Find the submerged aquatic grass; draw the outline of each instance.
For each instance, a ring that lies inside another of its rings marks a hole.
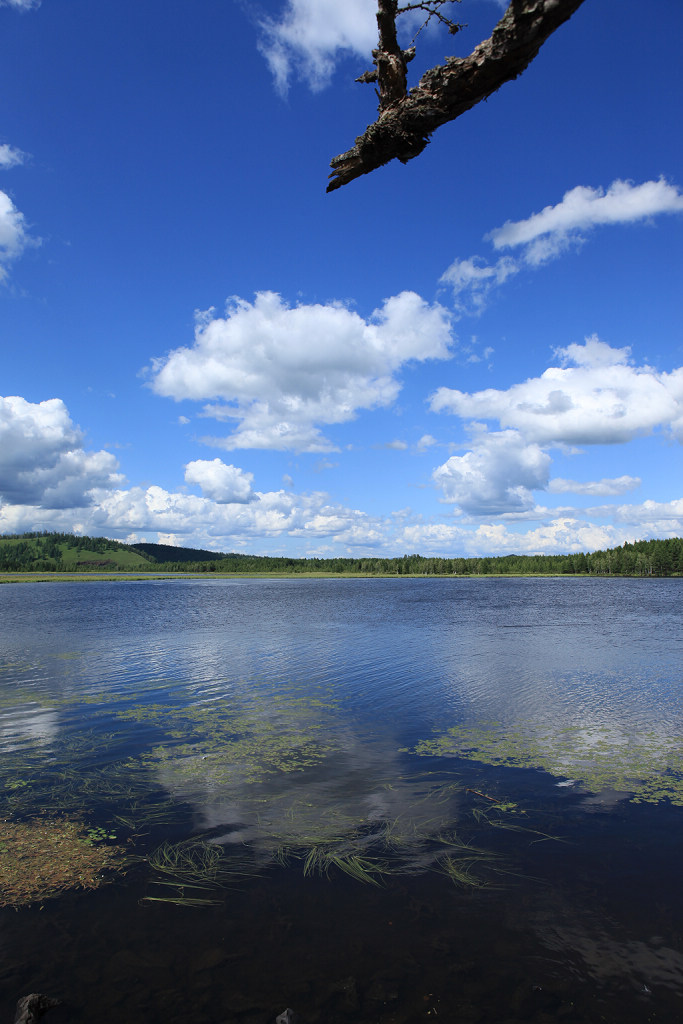
[[[148,895],[142,898],[142,902],[151,903],[169,904],[174,906],[203,908],[206,907],[214,907],[222,904],[222,900],[212,899],[206,899],[189,896],[181,889],[177,895],[165,897]]]
[[[351,849],[344,849],[340,845],[314,845],[305,856],[303,864],[303,874],[306,876],[315,874],[329,876],[330,870],[334,868],[354,879],[365,884],[380,885],[382,877],[388,870],[387,865],[373,858],[361,855]]]
[[[439,859],[437,870],[446,875],[455,884],[463,888],[478,889],[487,887],[488,883],[472,871],[473,864],[481,862],[484,858],[471,857],[467,858],[456,858],[449,855]]]
[[[125,869],[124,850],[119,846],[103,845],[99,840],[104,837],[87,829],[83,822],[62,817],[56,818],[44,817],[26,821],[0,822],[0,906],[20,907],[55,897],[71,889],[96,889]]]
[[[164,888],[164,895],[160,895],[157,887],[154,894],[143,897],[143,902],[167,903],[182,906],[213,906],[222,904],[223,896],[218,894],[237,887],[236,883],[253,873],[243,863],[228,859],[222,847],[198,835],[173,843],[166,840],[145,859],[153,873],[149,881],[152,886]]]
[[[146,858],[153,871],[160,873],[170,879],[172,883],[186,885],[200,885],[204,888],[220,887],[219,875],[224,857],[222,848],[197,838],[191,838],[176,843],[164,842]]]
[[[273,842],[272,859],[283,867],[301,863],[304,876],[318,875],[332,878],[338,871],[364,884],[381,885],[392,876],[417,874],[429,871],[443,872],[444,859],[452,858],[455,863],[468,861],[471,886],[483,887],[484,881],[473,873],[475,865],[490,865],[498,859],[486,851],[472,846],[472,839],[454,830],[453,808],[445,808],[443,814],[430,818],[424,817],[433,794],[429,784],[406,811],[396,818],[350,823],[345,815],[336,823],[328,812],[326,819],[314,827],[307,816],[300,820],[293,816],[290,831],[273,833],[263,840]],[[462,792],[462,788],[455,788],[452,780],[434,779],[437,801],[441,800],[444,786],[448,788],[452,796]],[[505,812],[496,810],[493,820],[484,819],[478,831],[489,828],[505,816]],[[471,833],[475,828],[471,816],[463,814],[462,827]]]

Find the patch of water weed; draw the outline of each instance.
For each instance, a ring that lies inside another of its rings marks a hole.
[[[58,896],[70,889],[96,889],[125,869],[123,848],[95,842],[83,822],[61,817],[56,818],[44,817],[20,822],[0,822],[0,905],[17,908]]]
[[[486,881],[474,873],[473,868],[474,864],[478,864],[487,859],[475,856],[464,858],[456,858],[450,855],[446,855],[439,860],[437,869],[459,887],[470,889],[479,889],[489,886]]]
[[[326,714],[331,704],[318,698],[308,699],[276,694],[248,708],[238,707],[224,699],[186,706],[152,705],[140,706],[118,712],[116,716],[127,721],[140,721],[158,728],[165,734],[165,742],[154,747],[145,757],[146,763],[170,768],[178,779],[199,779],[211,789],[233,784],[258,784],[270,776],[304,771],[318,765],[339,747]]]
[[[451,798],[462,793],[462,787],[447,778],[429,780],[429,775],[417,776],[417,797],[406,802],[404,812],[392,818],[380,817],[367,820],[347,814],[346,807],[328,807],[316,815],[307,804],[294,804],[280,820],[280,831],[271,826],[261,839],[263,846],[271,845],[271,858],[284,866],[301,863],[303,874],[333,877],[338,871],[367,884],[380,884],[390,876],[419,874],[431,870],[443,871],[443,857],[466,858],[470,867],[470,875],[475,878],[473,865],[491,867],[496,859],[492,854],[472,847],[470,837],[463,837],[453,829],[455,809],[451,804],[441,807],[446,793]],[[480,832],[492,824],[487,818],[478,829],[468,814],[466,821],[469,832]],[[484,880],[477,876],[477,888],[484,885]],[[496,811],[495,818],[504,817],[506,812]]]
[[[526,728],[506,728],[498,723],[487,723],[479,727],[457,726],[417,743],[413,752],[419,755],[456,757],[495,766],[541,769],[559,778],[571,777],[583,789],[596,794],[607,789],[628,793],[633,803],[658,803],[665,800],[676,806],[683,806],[683,739],[678,736],[649,732],[626,733],[609,727],[570,726],[552,729],[530,725]]]
[[[154,894],[143,897],[143,901],[196,907],[220,905],[223,901],[218,895],[218,891],[236,887],[236,883],[248,873],[242,866],[228,860],[222,847],[195,836],[176,843],[164,842],[146,858],[153,875],[149,884],[163,888],[161,894],[158,887]]]
[[[151,782],[148,770],[137,761],[129,759],[102,764],[92,764],[96,751],[91,738],[81,736],[53,746],[49,756],[11,754],[5,757],[0,765],[0,819],[27,820],[46,813],[54,818],[64,816],[95,819],[94,829],[103,829],[109,837],[124,830],[136,841],[156,828],[172,825],[176,827],[189,817],[187,809],[171,800]]]
[[[148,835],[155,829],[179,824],[179,817],[183,814],[184,808],[173,800],[158,800],[151,794],[148,799],[136,798],[114,815],[113,820],[114,824],[124,828],[133,834],[135,838]]]
[[[194,907],[223,902],[222,892],[267,863],[299,863],[304,874],[338,877],[340,873],[366,884],[379,884],[389,875],[442,870],[444,855],[456,862],[467,859],[471,876],[484,861],[451,829],[463,806],[463,785],[453,774],[424,772],[382,779],[358,773],[345,748],[334,705],[322,696],[308,697],[296,692],[275,693],[239,703],[214,696],[200,704],[180,705],[177,690],[170,702],[107,709],[117,720],[144,724],[146,732],[156,729],[168,740],[137,757],[117,758],[122,742],[121,733],[92,730],[62,733],[46,748],[21,755],[13,751],[0,767],[0,814],[27,821],[41,810],[55,818],[61,815],[93,819],[91,843],[123,833],[148,862],[152,875],[148,900]],[[151,860],[143,855],[149,844],[189,826],[190,805],[168,798],[167,791],[182,793],[187,779],[191,801],[194,790],[239,807],[249,844],[245,849],[251,868],[215,843],[196,840],[162,844]],[[488,817],[480,822],[479,831],[518,812],[509,801],[487,798]]]
[[[295,845],[286,844],[279,846],[276,852],[276,859],[283,864],[290,864],[294,859],[302,862],[304,876],[318,875],[328,877],[334,869],[364,884],[380,885],[383,877],[390,870],[387,862],[366,854],[364,845],[354,841],[353,837],[343,836],[331,841],[327,839],[319,840],[309,836],[306,841],[299,840]]]
[[[36,691],[34,683],[43,667],[38,660],[30,662],[3,662],[0,666],[0,678],[2,685],[0,692],[0,709],[11,708],[16,705],[36,703],[42,706],[49,706],[53,703],[46,695]]]
[[[142,898],[143,902],[167,904],[176,906],[201,908],[218,906],[222,904],[222,900],[212,899],[208,899],[192,896],[186,893],[185,887],[177,887],[177,894],[169,896],[155,896],[149,895]]]
[[[388,870],[387,865],[371,858],[351,853],[340,853],[333,850],[325,852],[324,859],[324,873],[328,872],[331,866],[357,881],[366,884],[379,885],[383,875],[387,874]]]
[[[105,842],[109,840],[115,840],[118,838],[117,834],[101,826],[94,826],[85,829],[85,836],[88,842],[92,844]]]

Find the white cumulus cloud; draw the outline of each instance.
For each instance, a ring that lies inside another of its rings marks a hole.
[[[658,371],[648,365],[633,366],[627,349],[615,349],[593,336],[582,345],[574,344],[556,352],[562,365],[549,367],[540,377],[528,379],[505,390],[489,389],[469,394],[445,387],[439,388],[431,399],[432,411],[452,413],[468,419],[495,420],[503,427],[518,430],[528,443],[577,445],[622,443],[664,427],[675,437],[683,441],[683,366],[669,373]]]
[[[225,318],[215,316],[212,310],[198,317],[193,346],[176,349],[152,364],[151,386],[157,394],[180,400],[219,400],[204,407],[204,415],[238,424],[227,437],[209,438],[207,442],[226,449],[249,448],[325,452],[335,447],[320,431],[319,424],[338,424],[354,418],[358,410],[391,405],[401,389],[396,373],[409,362],[449,358],[452,339],[448,312],[438,304],[429,304],[412,291],[389,298],[366,320],[340,303],[289,306],[278,294],[260,291],[253,303],[237,298],[230,302]]]
[[[330,538],[337,546],[336,551],[375,547],[386,542],[386,530],[382,521],[374,519],[362,512],[331,503],[328,495],[321,492],[305,494],[254,491],[249,502],[223,502],[210,497],[188,494],[152,486],[94,490],[92,504],[82,508],[49,509],[29,504],[0,504],[0,533],[40,530],[72,530],[80,534],[115,537],[121,539],[151,537],[173,539],[173,543],[224,551],[253,549],[262,554],[266,542],[290,538],[317,543],[319,538]]]
[[[662,536],[680,536],[683,531],[683,497],[666,502],[659,502],[649,499],[638,505],[619,505],[616,511],[612,508],[605,510],[606,514],[614,514],[616,522],[638,524],[641,528],[643,534],[653,537]],[[586,513],[596,515],[603,510],[592,509]]]
[[[445,500],[454,502],[466,513],[476,516],[523,512],[533,507],[533,490],[546,489],[551,459],[536,443],[525,443],[517,431],[509,430],[493,433],[481,432],[472,450],[461,456],[453,456],[433,471],[433,481],[443,493]]]
[[[63,401],[56,398],[35,404],[13,395],[0,400],[0,533],[46,530],[70,531],[93,536],[174,538],[176,543],[222,550],[245,550],[255,544],[258,551],[267,540],[293,537],[316,542],[319,537],[329,537],[343,550],[381,544],[385,538],[382,522],[360,511],[332,502],[325,492],[298,494],[283,490],[266,492],[253,490],[253,474],[219,459],[190,461],[185,467],[185,484],[201,488],[202,495],[171,491],[157,485],[126,487],[115,458],[107,451],[85,451],[83,432],[74,424]]]
[[[185,482],[199,486],[205,496],[221,504],[249,502],[253,498],[252,490],[253,474],[232,465],[228,465],[217,458],[213,460],[196,460],[187,464],[185,468]]]
[[[520,532],[509,529],[505,524],[482,524],[469,539],[470,547],[477,551],[486,551],[493,555],[510,553],[523,554],[550,554],[584,552],[614,547],[636,539],[631,531],[583,521],[568,517],[560,517],[531,530]]]
[[[29,505],[49,509],[60,509],[85,506],[93,502],[93,490],[118,486],[124,478],[117,472],[118,462],[111,453],[105,451],[91,452],[83,450],[83,434],[72,422],[65,405],[59,398],[33,404],[18,396],[0,397],[0,501],[12,505]]]
[[[557,516],[537,527],[526,530],[511,527],[504,523],[483,523],[473,530],[450,524],[414,524],[403,529],[396,538],[402,550],[452,557],[498,556],[508,554],[564,554],[585,552],[618,546],[646,535],[641,527],[616,526],[593,523],[567,516]]]

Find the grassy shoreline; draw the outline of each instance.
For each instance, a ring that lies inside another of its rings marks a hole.
[[[236,579],[286,580],[309,579],[432,579],[519,579],[523,578],[546,579],[661,579],[654,576],[647,577],[619,575],[576,573],[477,573],[454,574],[432,573],[384,573],[315,571],[307,572],[287,572],[283,571],[261,572],[240,571],[221,573],[171,571],[165,572],[130,572],[122,571],[106,573],[89,572],[0,572],[0,583],[41,582],[138,582],[147,580],[168,581],[183,579],[201,580],[206,582]]]

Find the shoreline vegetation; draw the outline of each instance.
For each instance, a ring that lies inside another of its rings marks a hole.
[[[643,578],[683,576],[683,538],[640,541],[601,551],[560,555],[508,555],[485,557],[437,557],[414,554],[397,557],[364,557],[302,558],[218,552],[151,543],[131,545],[101,537],[85,537],[62,533],[34,533],[0,536],[0,583],[17,579],[96,578],[105,579],[124,574],[126,579],[167,578],[183,575],[217,578],[234,577],[296,577],[337,578],[341,577],[510,576],[617,576]]]

